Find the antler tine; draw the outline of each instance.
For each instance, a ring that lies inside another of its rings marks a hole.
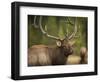
[[[69,23],[69,24],[73,25],[74,24],[70,21],[69,16],[67,19]]]
[[[33,24],[36,28],[40,26],[36,24],[36,16],[34,16],[34,23]]]
[[[68,39],[69,34],[68,33],[68,29],[67,27],[65,36],[63,40]],[[68,20],[69,24],[73,25],[68,17],[67,18],[67,22]]]
[[[42,27],[42,16],[40,16],[39,25],[41,32],[48,37],[56,40],[61,40],[59,38],[48,34]],[[46,25],[45,26],[46,28]]]
[[[64,39],[61,40],[64,40],[68,38],[68,37],[68,28],[65,36]]]
[[[68,40],[72,39],[74,36],[75,38],[75,36],[77,32],[77,18],[75,18],[74,25],[74,30],[72,34],[68,37]]]
[[[63,40],[67,39],[68,40],[73,39],[71,38],[75,37],[75,35],[77,31],[77,22],[76,24],[77,20],[75,17],[75,22],[74,23],[75,27],[74,25],[74,30],[72,34],[69,36],[68,34],[68,30],[67,28],[67,32],[64,39]]]

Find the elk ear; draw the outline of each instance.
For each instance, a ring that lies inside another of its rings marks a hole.
[[[60,47],[61,46],[61,42],[60,41],[56,41],[57,46]]]

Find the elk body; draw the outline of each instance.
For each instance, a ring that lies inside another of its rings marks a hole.
[[[52,47],[44,45],[35,45],[31,47],[28,52],[29,56],[28,55],[29,60],[28,58],[29,66],[36,65],[61,65],[65,64],[66,60],[66,57],[74,52],[73,51],[70,46],[70,49],[68,46],[64,47],[65,46],[61,47]]]
[[[42,21],[42,17],[40,15],[39,24],[39,25],[36,25],[34,22],[34,24],[37,28],[37,26],[41,29],[40,30],[43,34],[44,35],[48,37],[49,38],[53,39],[57,42],[57,46],[51,47],[52,46],[40,45],[34,45],[30,48],[28,50],[28,66],[34,66],[49,65],[62,65],[66,64],[66,57],[70,56],[69,55],[73,53],[72,44],[73,46],[73,44],[69,42],[71,38],[72,39],[74,37],[77,31],[76,22],[76,21],[75,19],[74,29],[73,33],[69,36],[67,33],[66,36],[62,39],[61,39],[58,37],[53,36],[48,34],[47,31],[45,31],[42,27],[42,23],[41,25]],[[67,42],[67,44],[64,43],[65,39]],[[34,21],[35,23],[36,18],[35,16]]]

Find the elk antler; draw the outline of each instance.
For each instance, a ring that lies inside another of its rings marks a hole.
[[[67,32],[63,40],[67,39],[68,40],[72,39],[74,36],[75,38],[75,36],[77,32],[77,18],[75,18],[74,22],[73,26],[74,24],[74,30],[70,36],[68,34],[68,30],[67,28]],[[69,19],[68,18],[68,20],[69,20]]]
[[[48,31],[43,29],[42,24],[42,16],[40,16],[39,21],[39,25],[36,24],[36,15],[34,18],[34,25],[35,27],[39,27],[42,33],[48,37],[59,41],[64,41],[65,39],[69,40],[73,38],[73,36],[74,38],[77,31],[77,18],[75,18],[74,23],[75,24],[73,24],[71,23],[69,17],[68,20],[69,22],[73,25],[74,25],[74,30],[70,36],[69,37],[68,30],[67,28],[67,32],[64,38],[62,39],[61,39],[58,37],[52,36],[54,35],[50,35],[46,32]],[[45,28],[47,29],[47,26],[45,24]]]
[[[34,23],[31,25],[34,25],[37,29],[39,27],[36,23],[36,16],[34,16]]]
[[[42,24],[42,16],[40,16],[39,21],[39,25],[37,25],[35,24],[36,20],[36,15],[34,18],[34,25],[35,27],[39,27],[42,33],[48,37],[53,39],[61,41],[59,40],[61,39],[52,35],[50,35],[46,32],[48,31],[43,29]],[[45,27],[47,29],[46,24]]]
[[[77,18],[75,18],[74,23],[74,30],[72,34],[68,37],[69,40],[73,38],[73,36],[74,38],[77,32]]]

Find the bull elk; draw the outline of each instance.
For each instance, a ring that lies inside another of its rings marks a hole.
[[[74,31],[69,35],[67,32],[64,38],[62,39],[61,39],[58,37],[48,34],[46,30],[44,28],[43,30],[42,21],[42,16],[39,17],[39,24],[37,25],[35,24],[36,18],[36,17],[35,15],[34,21],[34,25],[35,27],[39,27],[40,30],[43,34],[44,35],[49,38],[53,39],[57,42],[57,46],[53,47],[52,47],[45,45],[34,45],[28,49],[28,66],[40,66],[44,65],[42,66],[49,65],[62,65],[66,64],[66,57],[67,57],[71,54],[73,53],[73,49],[72,46],[74,44],[69,41],[74,37],[75,37],[77,30],[77,25],[76,21],[77,23],[77,18],[75,18],[74,22],[73,26],[74,24]],[[64,43],[65,39],[67,42],[67,44]],[[46,25],[45,26],[46,28]]]

